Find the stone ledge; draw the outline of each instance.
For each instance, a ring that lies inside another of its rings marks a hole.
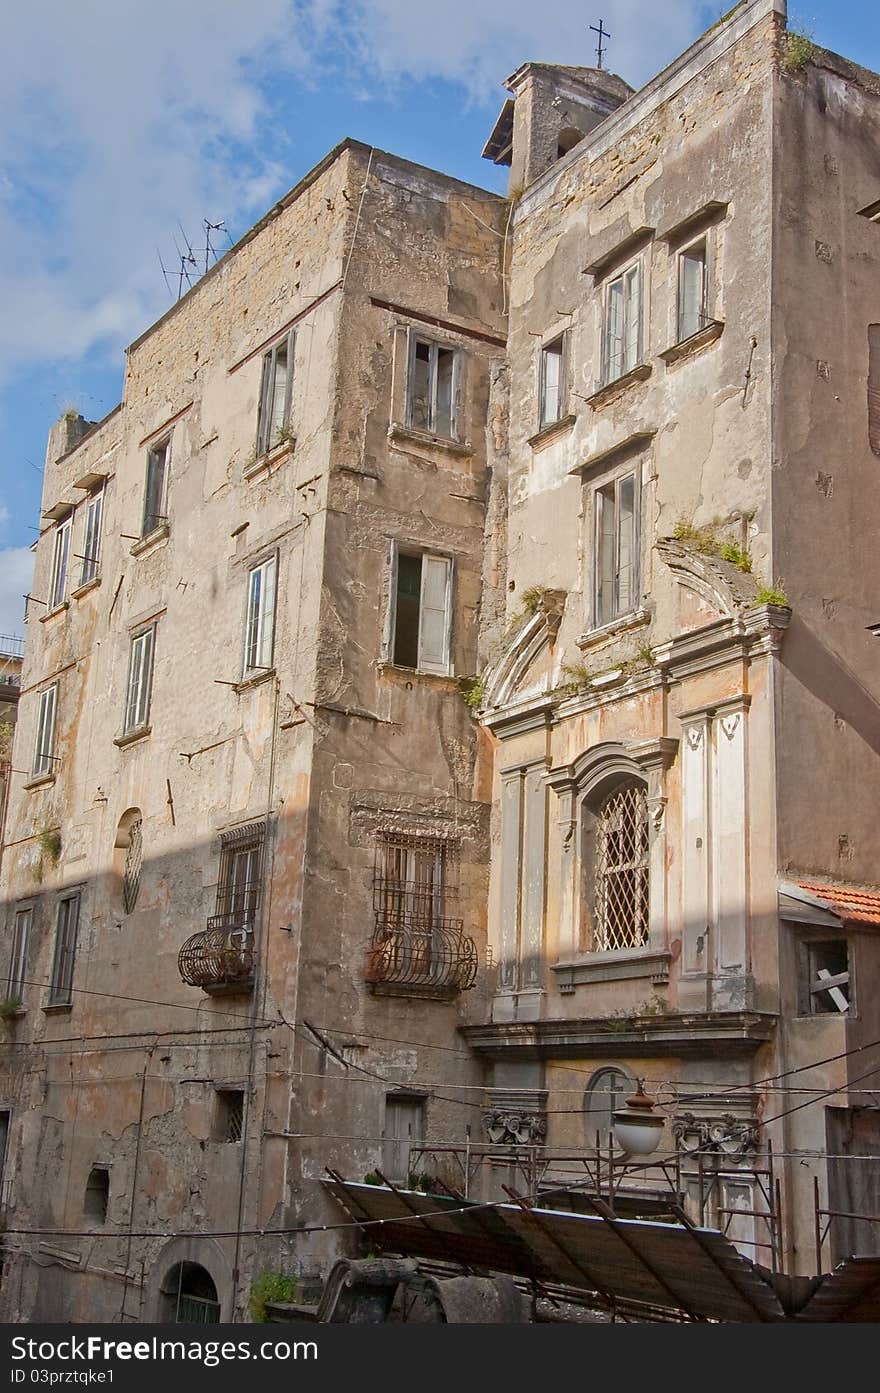
[[[705,1058],[708,1052],[719,1058],[749,1058],[774,1035],[778,1018],[775,1014],[753,1011],[718,1011],[710,1012],[680,1012],[658,1016],[550,1019],[532,1022],[494,1023],[458,1027],[461,1034],[474,1051],[498,1060],[521,1059],[611,1058],[625,1056],[637,1058],[675,1056],[683,1058]]]
[[[473,455],[473,446],[467,442],[463,442],[397,423],[392,423],[387,432],[387,438],[393,444],[399,443],[418,445],[438,449],[450,454],[466,457]]]
[[[100,586],[102,577],[98,574],[71,592],[71,599],[78,600]]]
[[[551,971],[556,975],[560,992],[564,994],[574,992],[578,985],[644,978],[649,978],[657,984],[668,982],[671,954],[668,950],[649,948],[621,950],[610,952],[585,954],[569,960],[561,960],[551,965]]]
[[[593,410],[599,410],[636,383],[647,380],[651,375],[653,370],[650,363],[641,363],[632,369],[602,386],[590,396],[586,400]]]
[[[150,736],[151,732],[151,725],[145,725],[114,738],[113,743],[120,748],[126,748]]]
[[[719,339],[724,329],[724,322],[714,320],[695,333],[664,350],[658,356],[666,365],[667,369],[694,356]]]
[[[130,548],[130,555],[138,557],[147,553],[169,538],[170,527],[167,521],[158,527],[153,529],[150,533],[137,540]]]
[[[577,419],[576,413],[571,412],[556,420],[548,423],[542,427],[526,441],[533,450],[539,450],[571,430]]]
[[[252,462],[243,467],[242,476],[243,480],[249,480],[279,464],[287,457],[293,454],[296,443],[295,438],[290,438],[281,442]]]

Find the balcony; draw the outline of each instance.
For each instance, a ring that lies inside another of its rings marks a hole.
[[[474,940],[462,932],[460,920],[438,918],[422,925],[410,923],[398,925],[380,923],[373,934],[365,963],[364,978],[375,994],[424,997],[445,1000],[474,987],[477,978],[478,956]]]
[[[255,949],[252,917],[240,912],[229,911],[208,917],[206,930],[194,934],[183,944],[178,957],[178,967],[183,981],[212,995],[239,994],[252,991],[254,980]]]

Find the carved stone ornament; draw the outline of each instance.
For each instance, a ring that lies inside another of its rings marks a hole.
[[[702,725],[689,726],[686,732],[687,743],[692,750],[698,750],[703,743],[704,733],[704,729]]]
[[[728,1113],[712,1117],[703,1117],[687,1112],[676,1115],[672,1123],[672,1131],[676,1146],[684,1152],[709,1151],[724,1155],[734,1159],[741,1159],[758,1148],[759,1124],[753,1119],[744,1119]]]
[[[484,1113],[483,1118],[490,1142],[494,1144],[541,1144],[546,1137],[547,1127],[546,1116],[538,1112],[527,1112],[496,1109]]]

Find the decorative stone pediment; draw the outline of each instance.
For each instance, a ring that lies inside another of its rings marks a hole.
[[[729,1112],[721,1114],[699,1115],[692,1112],[681,1112],[672,1120],[672,1133],[677,1146],[683,1152],[709,1151],[729,1158],[734,1161],[743,1159],[757,1149],[759,1137],[759,1123],[755,1118],[739,1116]]]
[[[696,629],[715,620],[732,617],[740,610],[754,605],[757,592],[757,583],[751,574],[720,558],[700,552],[672,538],[660,538],[656,544],[656,551],[671,571],[679,587],[678,606],[678,630],[682,632]]]
[[[483,1120],[490,1143],[500,1145],[517,1145],[540,1144],[545,1141],[547,1132],[546,1102],[547,1098],[546,1090],[531,1090],[493,1089],[489,1092],[490,1107],[483,1113]]]
[[[526,617],[510,638],[502,653],[486,674],[483,706],[487,710],[497,709],[550,691],[559,679],[556,641],[567,594],[559,590],[547,590],[540,595],[534,612]]]

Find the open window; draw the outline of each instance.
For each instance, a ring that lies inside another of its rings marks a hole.
[[[89,496],[86,502],[85,513],[85,525],[81,563],[80,586],[84,586],[99,576],[100,548],[103,512],[104,491],[100,489]]]
[[[562,419],[566,411],[566,347],[567,335],[563,333],[542,347],[540,362],[540,387],[539,430]]]
[[[131,641],[124,724],[124,735],[146,729],[149,719],[151,696],[155,634],[155,624],[133,636]]]
[[[49,610],[56,609],[64,603],[67,595],[69,573],[72,514],[56,524],[54,537],[52,567],[49,591]]]
[[[28,906],[18,910],[15,915],[13,941],[6,995],[8,1002],[22,1002],[27,978],[28,954],[33,922],[33,906]]]
[[[710,273],[708,236],[704,236],[678,251],[677,339],[680,343],[700,332],[711,322],[710,303]]]
[[[395,555],[391,660],[395,665],[447,676],[450,670],[450,653],[452,602],[452,559],[425,552],[397,551]]]
[[[277,556],[273,555],[249,570],[243,661],[243,677],[271,670],[273,661],[276,593]]]
[[[460,397],[461,353],[457,348],[410,333],[406,393],[406,423],[409,427],[452,440],[460,439]]]
[[[799,1000],[799,1014],[804,1015],[847,1015],[850,1011],[852,1002],[849,947],[845,937],[803,940],[800,945]]]
[[[292,329],[263,355],[256,450],[259,457],[288,439],[292,393],[294,361],[295,333]]]
[[[169,436],[148,450],[141,536],[146,538],[167,524],[167,497],[171,452],[171,437]]]
[[[637,608],[638,586],[639,521],[638,475],[636,470],[630,470],[598,485],[594,490],[593,505],[594,545],[593,568],[593,625],[598,628],[630,613]]]
[[[58,902],[55,945],[48,1001],[48,1006],[68,1006],[72,1003],[73,981],[80,903],[79,893],[65,896]]]
[[[53,684],[39,692],[37,726],[32,773],[35,778],[53,773],[56,761],[55,753],[58,691],[58,683]]]
[[[608,384],[633,370],[641,362],[643,335],[642,327],[643,303],[643,265],[640,257],[619,274],[610,279],[605,288],[604,305],[603,358],[603,383]]]

